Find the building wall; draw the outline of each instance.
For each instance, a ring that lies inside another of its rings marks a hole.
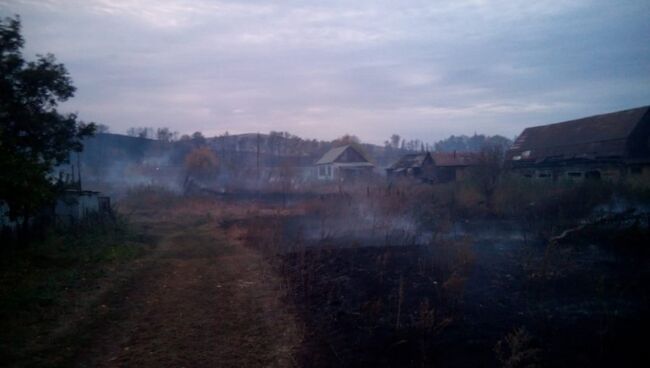
[[[335,162],[331,164],[316,165],[316,177],[320,180],[325,180],[327,181],[344,179],[345,180],[369,176],[373,174],[374,167],[370,166],[357,166]]]
[[[55,215],[57,222],[65,224],[71,224],[80,220],[89,214],[99,212],[100,206],[99,194],[90,192],[73,192],[69,193],[66,193],[57,199],[55,206]]]
[[[629,171],[627,167],[612,163],[594,163],[594,164],[560,166],[551,167],[553,166],[526,167],[511,169],[514,174],[535,180],[564,181],[581,181],[587,179],[601,180],[615,182],[619,181],[629,176]]]
[[[316,177],[320,180],[333,180],[334,178],[334,174],[333,165],[331,164],[325,164],[321,165],[317,165],[316,168]]]

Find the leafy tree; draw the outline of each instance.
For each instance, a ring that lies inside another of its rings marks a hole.
[[[348,134],[346,134],[336,139],[332,142],[332,147],[336,147],[353,144],[360,144],[360,140],[357,136]]]
[[[217,174],[219,167],[219,161],[215,153],[209,148],[205,146],[196,148],[189,153],[185,158],[184,166],[186,173],[186,177],[191,177],[199,179],[208,179],[212,178]]]
[[[8,205],[10,217],[14,219],[21,216],[24,222],[54,198],[57,188],[50,175],[55,166],[67,162],[71,151],[82,151],[82,137],[92,135],[96,126],[78,121],[76,114],[60,114],[56,109],[59,102],[65,101],[73,96],[75,89],[64,65],[57,63],[53,54],[37,55],[36,61],[26,61],[22,54],[24,40],[21,35],[21,20],[17,17],[0,19],[0,166],[3,172],[0,176],[0,204]]]
[[[203,134],[199,131],[195,131],[191,136],[192,142],[197,146],[201,146],[205,144],[206,140],[206,139]]]

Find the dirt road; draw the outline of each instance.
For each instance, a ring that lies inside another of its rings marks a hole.
[[[106,319],[96,330],[88,348],[79,356],[78,366],[89,367],[290,367],[295,365],[291,354],[300,341],[297,323],[280,300],[279,281],[260,255],[235,240],[218,227],[218,220],[210,216],[178,215],[173,218],[161,216],[141,217],[149,231],[161,237],[156,249],[142,261],[142,265],[123,290],[102,307],[107,309]]]

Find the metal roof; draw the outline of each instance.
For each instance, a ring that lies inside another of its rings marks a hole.
[[[650,106],[643,107],[567,121],[553,124],[526,128],[516,140],[506,156],[510,160],[516,160],[537,161],[549,158],[563,159],[570,158],[621,157],[626,154],[626,140],[642,120],[647,117]]]

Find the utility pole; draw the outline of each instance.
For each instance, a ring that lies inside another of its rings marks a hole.
[[[257,176],[257,180],[259,184],[260,174],[260,134],[258,131],[257,135],[256,144],[256,162]]]
[[[82,189],[81,174],[81,169],[80,156],[80,152],[77,152],[77,160],[78,184],[78,189],[80,190]]]

